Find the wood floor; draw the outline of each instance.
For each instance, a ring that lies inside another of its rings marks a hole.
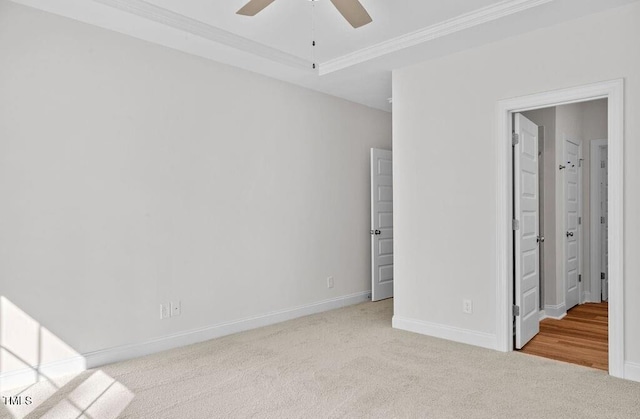
[[[603,370],[608,370],[608,302],[595,304],[590,303],[577,306],[571,309],[563,320],[545,319],[540,322],[540,333],[533,338],[520,352],[526,353]]]

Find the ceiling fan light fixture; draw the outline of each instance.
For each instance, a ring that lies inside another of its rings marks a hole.
[[[353,28],[358,28],[372,22],[372,19],[364,7],[359,0],[330,0],[342,16],[351,24]]]
[[[366,10],[362,5],[359,0],[330,0],[339,12],[354,28],[358,28],[372,22],[372,19]],[[235,13],[240,15],[249,16],[254,16],[276,0],[251,0]],[[308,0],[314,2],[320,0]]]
[[[254,16],[276,0],[251,0],[235,13],[237,14],[247,16]]]

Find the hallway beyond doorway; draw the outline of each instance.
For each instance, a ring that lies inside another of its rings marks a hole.
[[[540,322],[540,331],[520,352],[608,371],[608,302],[601,303],[590,303],[577,306],[570,310],[564,318],[560,320],[546,318]]]

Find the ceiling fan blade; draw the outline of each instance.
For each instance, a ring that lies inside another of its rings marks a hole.
[[[276,0],[251,0],[235,13],[237,14],[247,16],[253,16],[257,14],[257,13],[261,11],[269,5]]]
[[[333,4],[346,20],[355,28],[361,27],[373,21],[372,19],[366,10],[358,0],[330,0]]]

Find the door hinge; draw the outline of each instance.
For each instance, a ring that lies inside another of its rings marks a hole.
[[[578,162],[578,164],[579,162],[578,167],[582,167],[582,164],[584,159],[580,158]]]
[[[600,278],[604,280],[605,278],[605,273],[603,272],[601,272],[601,277]]]
[[[580,273],[578,276],[578,282],[582,282],[582,277]]]
[[[578,224],[581,225],[582,223],[582,217],[578,217]]]
[[[605,224],[605,217],[603,216],[601,216],[601,221],[600,219],[601,223],[601,224]]]
[[[513,305],[512,310],[513,316],[520,316],[520,309],[518,305]]]
[[[512,229],[515,230],[519,230],[519,220],[515,219],[513,219],[512,222]]]
[[[519,134],[515,132],[512,132],[512,146],[514,146],[518,144],[519,142]]]
[[[601,168],[605,168],[605,163],[606,165],[605,161],[601,161]]]

